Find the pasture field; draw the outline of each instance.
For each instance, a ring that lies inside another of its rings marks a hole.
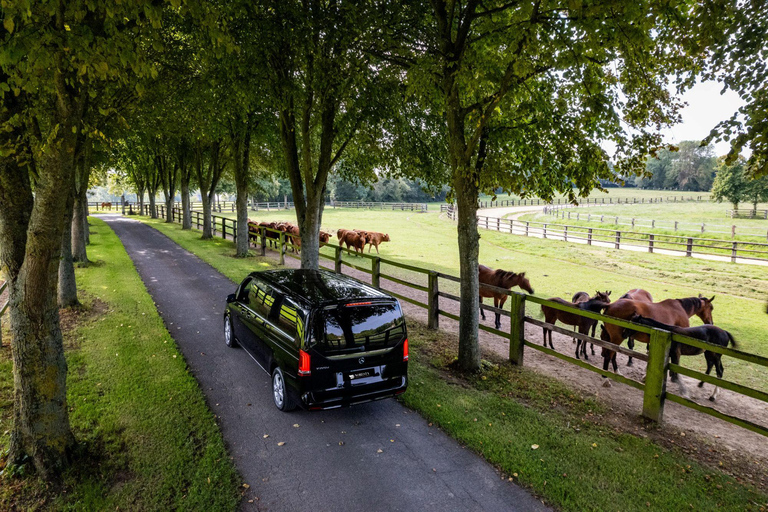
[[[768,268],[611,249],[503,234],[481,229],[480,262],[492,268],[501,268],[518,272],[526,271],[538,296],[570,298],[576,291],[612,290],[614,299],[629,289],[641,287],[651,292],[656,300],[704,295],[716,296],[714,318],[717,325],[732,332],[742,350],[768,356],[767,325],[764,310],[768,292]],[[338,228],[366,229],[388,233],[393,241],[380,245],[381,257],[458,276],[459,262],[455,223],[436,213],[386,212],[335,209],[325,211],[323,218],[323,227],[334,234]],[[726,359],[726,377],[746,385],[768,391],[768,370],[741,361]],[[252,220],[282,220],[296,222],[293,211],[276,212],[251,212]],[[425,285],[425,276],[382,265],[383,272]],[[704,357],[683,358],[683,364],[700,371],[705,370]],[[542,319],[539,307],[529,307],[529,315]],[[446,283],[440,290],[452,293],[459,291]],[[354,263],[357,257],[345,255],[345,259]],[[701,322],[695,317],[691,325]]]
[[[409,336],[412,348],[409,390],[402,397],[403,402],[498,467],[504,477],[522,484],[562,510],[679,510],[692,508],[698,510],[761,510],[768,498],[741,482],[696,462],[674,445],[665,446],[654,441],[651,428],[640,435],[624,433],[609,424],[613,413],[595,400],[533,370],[490,362],[481,374],[465,376],[448,373],[456,351],[457,337],[443,332],[430,331],[418,322],[409,319]],[[382,245],[382,256],[391,257],[439,270],[450,271],[455,249],[453,224],[432,214],[412,215],[375,212],[348,211],[336,219],[325,216],[327,226],[353,218],[364,228],[389,230],[394,242]],[[246,273],[274,265],[274,258],[234,258],[233,242],[218,238],[202,241],[198,231],[182,231],[179,225],[141,218],[234,280],[239,281]],[[439,234],[408,242],[403,237],[423,232],[428,228]],[[483,253],[490,252],[493,247],[483,237]],[[425,247],[437,239],[437,246]],[[291,212],[283,212],[286,221]]]
[[[663,197],[668,198],[679,197],[677,198],[686,197],[685,198],[701,196],[707,198],[710,196],[710,192],[686,191],[654,190],[641,189],[632,187],[610,187],[604,192],[594,189],[584,197],[593,198],[605,198],[607,202],[609,197],[625,199],[626,198],[646,198],[646,199]],[[519,199],[519,196],[514,194],[501,194],[497,196],[495,200]],[[491,195],[480,195],[480,201],[491,201]],[[565,199],[568,197],[560,193],[555,196],[555,203],[558,198]]]
[[[92,264],[76,270],[82,307],[62,311],[62,326],[66,356],[69,370],[67,383],[71,425],[79,443],[72,468],[64,474],[64,492],[51,499],[42,484],[33,479],[0,475],[0,510],[235,510],[239,499],[239,478],[226,450],[215,417],[207,406],[197,383],[188,370],[131,261],[117,237],[102,221],[91,217],[91,244],[88,249]],[[13,398],[13,385],[11,352],[6,331],[6,345],[0,348],[0,459],[8,446]]]
[[[637,220],[634,230],[667,234],[693,234],[707,238],[724,238],[731,239],[731,226],[736,225],[736,239],[765,242],[768,231],[768,219],[729,218],[725,212],[731,208],[731,204],[707,201],[692,203],[670,203],[593,206],[586,208],[570,208],[571,218],[564,219],[543,213],[534,213],[519,217],[520,220],[554,223],[611,229],[627,229],[633,217]],[[758,209],[768,209],[768,204],[759,204]],[[678,232],[674,231],[674,221],[679,221]],[[614,224],[616,216],[620,218],[618,227]],[[651,220],[656,220],[655,229],[651,227]],[[586,221],[587,214],[592,215],[592,221]],[[577,211],[580,215],[580,221],[575,220]],[[705,225],[703,235],[701,231],[701,223]],[[604,222],[600,223],[600,216],[604,216]],[[748,234],[757,236],[744,236]]]

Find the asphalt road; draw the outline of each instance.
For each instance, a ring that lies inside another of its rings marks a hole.
[[[116,216],[102,217],[119,236],[157,306],[169,332],[173,335],[219,422],[228,450],[248,488],[241,503],[240,510],[300,511],[476,511],[549,510],[526,491],[502,478],[492,466],[428,423],[421,416],[391,399],[333,411],[282,413],[272,403],[270,377],[241,349],[228,349],[223,342],[222,317],[226,297],[236,286],[219,272],[154,229],[135,220]]]

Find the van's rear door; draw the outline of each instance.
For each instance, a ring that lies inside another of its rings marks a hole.
[[[385,366],[394,362],[402,362],[402,346],[407,335],[404,317],[397,301],[389,300],[384,301],[378,300],[329,306],[316,312],[313,316],[314,329],[311,349],[313,384],[323,388],[368,382],[384,378]]]

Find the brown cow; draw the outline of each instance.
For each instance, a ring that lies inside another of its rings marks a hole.
[[[319,234],[319,243],[320,247],[322,247],[328,243],[330,241],[331,237],[331,233],[323,232],[325,231],[320,231]]]
[[[388,234],[385,234],[377,232],[368,232],[369,254],[374,246],[377,250],[377,255],[379,252],[378,246],[383,242],[389,242],[390,238]]]
[[[504,293],[497,292],[482,286],[484,284],[509,290],[514,286],[518,286],[530,294],[534,293],[529,281],[525,276],[525,272],[518,274],[512,272],[499,269],[493,270],[483,265],[479,265],[478,270],[480,286],[479,292],[480,312],[483,320],[485,320],[485,315],[482,307],[483,297],[494,297],[494,308],[502,308],[507,299],[508,295]],[[496,318],[495,325],[498,330],[501,327],[500,314],[496,312]]]
[[[346,231],[343,235],[343,242],[347,247],[348,253],[351,254],[350,247],[354,247],[356,256],[358,252],[362,255],[365,246],[367,242],[367,238],[359,233],[352,231]]]

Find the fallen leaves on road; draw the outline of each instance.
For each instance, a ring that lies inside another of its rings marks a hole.
[[[285,445],[285,442],[278,442],[277,444],[278,446],[282,446]]]
[[[537,444],[533,444],[532,446],[531,444],[531,449],[533,450],[537,450],[539,447],[539,445]]]

